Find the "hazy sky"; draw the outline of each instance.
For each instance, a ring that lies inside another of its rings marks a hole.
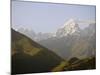
[[[25,27],[25,28],[27,27],[32,29],[36,32],[52,32],[54,31],[61,26],[69,19],[72,18],[82,20],[95,20],[95,6],[91,6],[87,5],[88,6],[78,5],[70,5],[62,4],[46,3],[40,3],[32,2],[16,1],[12,1],[12,26],[15,27]],[[84,28],[84,25],[83,26]]]

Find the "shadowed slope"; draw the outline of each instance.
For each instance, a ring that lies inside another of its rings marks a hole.
[[[32,73],[45,72],[49,72],[55,67],[61,63],[61,62],[65,60],[62,59],[54,53],[53,52],[48,50],[47,48],[43,47],[30,39],[27,37],[17,32],[12,29],[12,38],[11,36],[12,40],[12,74],[17,74]]]

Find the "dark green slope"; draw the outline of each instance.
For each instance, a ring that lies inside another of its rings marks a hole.
[[[11,36],[12,48],[11,46],[12,50],[12,64],[11,62],[12,66],[11,64],[12,68],[12,74],[17,74],[32,73],[47,72],[49,72],[55,67],[61,63],[63,61],[65,61],[57,55],[51,51],[50,51],[46,48],[40,45],[33,41],[29,38],[24,35],[21,34],[17,32],[12,29],[11,32]]]
[[[65,70],[70,70],[68,71],[77,70],[83,70],[96,69],[96,58],[94,57],[89,57],[91,58],[80,59],[82,60],[74,58],[70,59],[69,63],[70,63],[68,68],[67,66]],[[72,61],[74,62],[71,62]]]

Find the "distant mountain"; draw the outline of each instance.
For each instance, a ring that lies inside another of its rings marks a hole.
[[[80,31],[80,29],[78,25],[74,19],[69,19],[63,26],[58,28],[56,32],[52,33],[41,33],[43,32],[36,33],[32,30],[30,28],[30,30],[26,28],[25,30],[25,28],[21,28],[17,29],[17,31],[29,37],[33,40],[38,41],[45,40],[49,38],[55,37],[58,38],[63,37],[69,35],[74,35],[72,34],[77,35],[78,35]]]
[[[74,19],[71,19],[67,21],[63,26],[58,29],[56,33],[56,37],[63,37],[69,35],[78,34],[80,31],[80,29],[78,25],[75,21]]]
[[[78,40],[79,39],[81,30],[80,30],[79,26],[75,20],[73,19],[68,20],[67,23],[66,21],[64,25],[61,26],[63,27],[59,27],[55,33],[55,36],[52,37],[45,40],[43,40],[37,41],[37,42],[46,47],[57,53],[57,54],[66,59],[70,57],[71,53],[71,50],[70,50],[74,42]]]
[[[83,58],[84,56],[84,58],[87,57],[95,56],[96,50],[96,30],[95,26],[96,28],[95,23],[93,24],[94,23],[91,24],[86,28],[82,31],[81,31],[80,35],[81,35],[79,39],[79,41],[78,39],[76,44],[72,46],[72,58],[74,56]]]
[[[13,46],[11,46],[12,52],[11,50],[12,56],[12,74],[17,74],[32,73],[47,72],[53,71],[51,70],[54,69],[55,72],[57,70],[53,68],[57,67],[60,67],[58,66],[63,64],[63,66],[59,66],[62,68],[59,69],[60,71],[64,69],[63,68],[66,64],[65,60],[64,60],[60,57],[51,51],[37,43],[31,40],[31,39],[24,35],[12,29],[11,32],[11,43],[12,41],[11,45]]]
[[[53,33],[44,33],[41,32],[37,33],[37,34],[34,39],[35,41],[39,41],[47,39],[52,37],[53,35]]]
[[[96,48],[95,46],[96,42],[95,44],[96,41],[95,36],[96,38],[95,33],[96,35],[95,27],[95,23],[90,24],[89,26],[84,29],[83,30],[79,29],[78,24],[76,23],[72,20],[68,21],[67,24],[66,22],[62,28],[59,28],[61,29],[56,32],[60,34],[55,36],[57,37],[53,37],[45,40],[38,41],[40,42],[37,42],[46,47],[47,47],[47,48],[52,50],[63,58],[68,59],[72,57],[84,58],[88,57],[95,56],[95,52]]]
[[[53,33],[41,33],[43,32],[35,33],[31,28],[30,30],[26,28],[18,28],[17,31],[31,38],[32,40],[37,41],[44,40],[52,37],[53,35]]]
[[[82,29],[79,27],[79,23],[77,23],[77,21],[73,19],[70,19],[63,24],[65,25],[63,25],[57,29],[57,31],[53,33],[43,33],[41,32],[36,34],[34,31],[27,31],[27,28],[25,32],[22,28],[21,30],[23,31],[18,30],[18,32],[22,33],[29,37],[33,40],[37,42],[47,48],[51,50],[56,53],[63,58],[68,59],[72,57],[85,58],[85,57],[95,55],[95,40],[96,42],[95,35],[96,31],[95,30],[96,24],[94,23],[90,23],[87,28]]]
[[[19,28],[18,27],[17,31],[29,37],[33,40],[36,35],[36,34],[32,29],[22,28],[23,27]]]

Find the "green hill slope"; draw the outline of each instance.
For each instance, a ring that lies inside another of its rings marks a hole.
[[[12,47],[11,45],[12,53],[12,74],[17,74],[32,73],[47,72],[53,71],[51,70],[54,69],[54,67],[58,66],[61,62],[65,62],[64,60],[54,53],[46,48],[40,45],[33,41],[29,38],[24,35],[21,34],[17,32],[12,29],[11,32],[11,39],[12,37],[11,41],[12,45],[11,43]]]

